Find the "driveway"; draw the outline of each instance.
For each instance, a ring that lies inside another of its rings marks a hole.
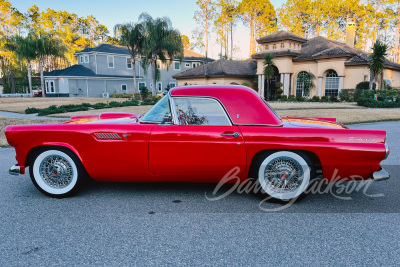
[[[15,163],[13,148],[0,148],[0,237],[0,266],[26,266],[49,265],[72,266],[79,265],[101,266],[168,265],[172,266],[189,265],[213,266],[218,265],[242,266],[289,265],[353,265],[384,266],[397,265],[400,254],[400,199],[399,195],[400,131],[400,121],[351,125],[351,128],[366,129],[384,129],[388,131],[388,143],[392,152],[384,166],[393,177],[386,181],[372,183],[367,193],[357,192],[350,194],[351,200],[342,200],[330,194],[311,195],[299,203],[278,212],[265,212],[259,208],[260,201],[256,196],[236,193],[217,201],[208,201],[205,196],[212,196],[214,185],[194,184],[122,184],[94,183],[75,197],[61,200],[48,198],[38,192],[31,183],[28,175],[16,177],[8,176],[8,168]],[[264,204],[264,208],[273,209],[281,206],[274,204]],[[384,195],[380,197],[370,196],[378,194]]]

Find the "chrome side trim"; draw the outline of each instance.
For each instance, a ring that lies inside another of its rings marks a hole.
[[[387,159],[390,153],[390,150],[386,142],[385,143],[385,152],[386,152],[384,160]]]
[[[17,165],[12,166],[9,170],[9,174],[13,175],[17,175],[16,176],[20,174],[20,170],[21,171],[19,166]]]
[[[390,176],[382,167],[381,170],[378,171],[373,173],[373,179],[377,181],[381,181],[386,180],[390,178]]]

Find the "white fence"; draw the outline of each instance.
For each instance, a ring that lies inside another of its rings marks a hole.
[[[32,95],[30,94],[0,94],[0,97],[32,97]]]

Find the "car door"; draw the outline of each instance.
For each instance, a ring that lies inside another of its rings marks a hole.
[[[208,180],[212,177],[220,179],[235,167],[239,167],[239,173],[244,173],[246,166],[246,156],[244,140],[238,126],[233,125],[221,103],[213,98],[199,97],[173,97],[173,107],[176,118],[174,125],[168,124],[160,124],[154,127],[150,135],[149,150],[149,167],[151,172],[156,175],[169,176],[202,177],[204,181]]]

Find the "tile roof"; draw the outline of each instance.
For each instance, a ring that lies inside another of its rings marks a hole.
[[[54,70],[50,72],[44,73],[44,76],[47,77],[66,76],[71,77],[98,77],[123,78],[133,78],[133,74],[132,76],[114,75],[103,75],[95,74],[92,70],[81,65],[74,65],[64,69],[58,70]],[[142,77],[136,76],[140,79]]]
[[[202,77],[213,77],[228,76],[247,77],[251,77],[256,75],[257,64],[255,60],[250,59],[250,60],[241,61],[231,60],[219,60],[206,64],[201,65],[199,66],[177,74],[172,77],[175,79],[183,78]]]
[[[257,39],[258,44],[259,43],[262,43],[278,41],[287,40],[291,40],[300,42],[304,43],[308,40],[292,33],[282,30],[280,31],[279,31],[270,35]]]
[[[287,56],[298,56],[301,54],[299,50],[296,50],[288,49],[286,50],[266,52],[260,52],[252,55],[252,58],[255,59],[263,59],[266,53],[267,54],[272,54],[276,57]]]

